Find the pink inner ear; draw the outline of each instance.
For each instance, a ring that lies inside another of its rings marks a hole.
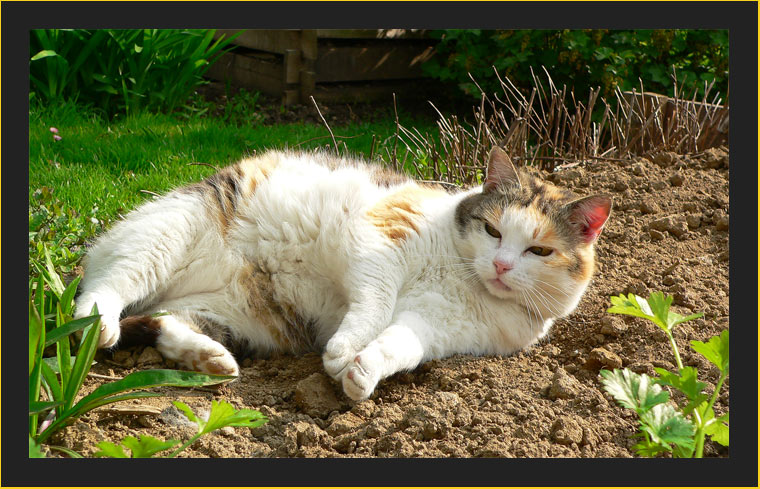
[[[584,224],[582,230],[583,235],[586,242],[592,242],[599,236],[602,228],[609,216],[609,206],[604,204],[592,205],[583,205],[580,209]]]

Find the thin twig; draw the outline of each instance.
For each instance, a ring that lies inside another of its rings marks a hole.
[[[88,372],[88,376],[95,378],[103,379],[108,380],[120,380],[124,377],[105,375],[99,374],[91,372]]]
[[[332,130],[322,114],[313,96],[309,96],[314,105],[319,115],[326,127],[332,139],[336,154],[339,155],[338,145]]]
[[[186,164],[189,166],[207,166],[214,169],[215,171],[219,171],[221,169],[211,164],[210,164],[202,162],[193,162]]]

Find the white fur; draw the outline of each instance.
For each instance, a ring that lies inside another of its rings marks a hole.
[[[564,276],[547,277],[538,257],[523,255],[533,228],[529,216],[506,216],[498,225],[505,238],[501,245],[482,231],[459,237],[453,218],[458,202],[478,189],[424,201],[424,220],[401,246],[391,243],[366,217],[367,211],[386,195],[399,191],[399,187],[378,188],[364,168],[349,166],[331,171],[319,163],[320,156],[269,152],[260,157],[279,160],[275,170],[238,209],[240,215],[224,238],[198,195],[175,192],[142,206],[104,235],[89,252],[77,314],[83,317],[96,301],[105,326],[100,346],[113,346],[119,337],[118,318],[124,308],[140,312],[197,310],[230,327],[233,336],[245,338],[258,347],[276,349],[276,343],[257,317],[252,317],[246,305],[247,292],[239,285],[238,275],[248,261],[270,274],[278,300],[295,305],[301,316],[315,321],[318,346],[323,347],[325,371],[341,382],[347,395],[355,400],[368,397],[381,379],[405,369],[412,369],[421,362],[458,353],[508,355],[535,342],[548,331],[553,319],[573,311],[585,287]],[[487,280],[495,277],[492,262],[496,256],[513,260],[517,264],[506,279],[514,291],[507,293],[489,288]],[[551,286],[562,290],[548,298],[527,298],[521,291],[535,286],[535,277],[551,281]],[[200,339],[182,340],[183,329],[170,321],[172,335],[163,338],[164,351]]]

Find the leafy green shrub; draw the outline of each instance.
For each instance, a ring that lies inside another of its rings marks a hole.
[[[173,370],[148,370],[131,373],[122,379],[101,385],[89,394],[79,399],[79,392],[92,366],[100,334],[99,316],[96,307],[88,317],[73,319],[74,298],[79,281],[78,276],[66,287],[54,266],[47,249],[43,246],[44,263],[32,261],[37,273],[29,282],[29,441],[30,457],[42,456],[40,445],[48,440],[52,434],[75,421],[79,417],[93,409],[111,403],[130,399],[161,396],[144,390],[159,386],[200,386],[221,383],[234,377],[211,375]],[[76,355],[72,355],[72,333],[83,331],[75,351]],[[44,357],[45,349],[52,346],[56,348],[54,357]],[[49,413],[45,420],[40,424],[39,416]],[[75,454],[64,449],[70,456]]]
[[[697,380],[698,370],[693,366],[684,367],[672,333],[673,327],[684,322],[701,317],[701,312],[684,317],[669,310],[673,298],[660,292],[653,292],[646,300],[633,294],[610,297],[613,305],[607,312],[633,316],[648,319],[666,333],[672,347],[679,373],[673,373],[661,368],[654,368],[659,375],[653,379],[645,374],[636,374],[627,369],[601,372],[603,386],[622,406],[634,410],[639,416],[640,431],[638,435],[642,440],[633,447],[639,455],[651,457],[661,453],[671,452],[675,457],[703,457],[705,436],[709,436],[715,442],[725,446],[729,446],[729,413],[716,418],[713,407],[729,371],[729,331],[725,330],[705,343],[700,341],[691,341],[692,348],[703,356],[720,370],[720,377],[711,395],[704,393],[706,384]],[[676,409],[670,404],[668,392],[662,390],[660,386],[668,386],[681,392],[687,402]]]
[[[124,30],[83,30],[37,29],[31,31],[30,48],[30,66],[31,96],[46,104],[72,100],[82,104],[90,104],[102,110],[109,116],[124,112],[128,114],[145,109],[170,111],[179,106],[189,97],[195,87],[203,82],[201,76],[221,54],[232,38],[213,39],[215,30],[138,29]]]
[[[611,95],[617,86],[623,90],[640,89],[642,83],[645,90],[671,95],[673,87],[672,73],[675,66],[679,85],[699,88],[699,96],[703,94],[703,84],[715,81],[715,87],[726,101],[728,90],[728,30],[679,30],[455,30],[433,31],[431,35],[440,40],[436,48],[436,55],[422,66],[425,72],[434,78],[457,83],[464,92],[479,98],[481,93],[468,77],[468,71],[488,95],[502,91],[493,70],[513,81],[519,87],[530,87],[532,83],[531,67],[540,76],[542,66],[546,67],[557,87],[575,88],[577,93],[585,93],[587,88],[601,86],[604,95]]]

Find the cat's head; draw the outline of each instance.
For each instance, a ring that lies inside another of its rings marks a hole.
[[[464,198],[456,210],[457,246],[460,254],[472,267],[472,271],[487,292],[498,298],[519,302],[544,319],[560,317],[570,313],[575,308],[593,273],[594,267],[594,245],[611,212],[612,202],[609,196],[597,195],[581,198],[569,191],[561,189],[516,169],[505,152],[497,147],[490,152],[486,178],[481,191]]]

